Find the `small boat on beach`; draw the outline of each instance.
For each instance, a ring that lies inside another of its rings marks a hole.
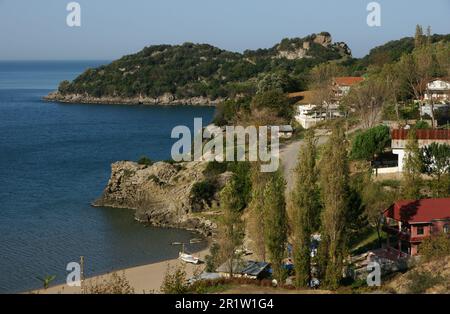
[[[180,252],[179,255],[179,257],[182,261],[193,264],[198,264],[200,263],[200,259],[191,255],[186,253]]]
[[[186,244],[182,243],[182,249],[179,253],[179,259],[187,263],[195,264],[199,264],[200,263],[200,259],[192,255],[185,251],[185,245]]]

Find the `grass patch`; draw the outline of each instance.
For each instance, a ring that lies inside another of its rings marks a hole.
[[[368,251],[369,250],[371,250],[379,248],[379,244],[377,232],[374,230],[370,228],[359,237],[359,239],[355,241],[350,245],[351,249],[351,253],[356,255],[361,254]],[[383,232],[381,232],[381,241],[383,242],[386,238],[386,234]]]
[[[401,186],[401,181],[399,180],[391,179],[388,179],[380,181],[380,184],[385,187],[398,188]]]

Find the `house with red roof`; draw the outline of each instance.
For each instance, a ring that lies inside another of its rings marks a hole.
[[[346,95],[350,91],[351,87],[357,84],[362,82],[364,79],[363,77],[353,77],[349,76],[347,77],[335,77],[333,80],[333,88],[335,95],[336,98],[339,99]]]
[[[288,94],[288,97],[297,101],[296,106],[297,108],[295,118],[302,126],[304,128],[309,128],[315,125],[319,122],[328,119],[333,119],[344,116],[340,110],[339,101],[349,92],[351,87],[361,82],[365,79],[361,77],[335,77],[332,81],[333,98],[330,103],[324,101],[322,104],[314,103],[314,91],[309,91],[297,92]]]
[[[400,254],[406,254],[413,256],[420,254],[419,249],[420,243],[427,237],[444,232],[450,236],[450,198],[434,198],[430,199],[410,200],[400,200],[391,205],[384,213],[385,223],[382,229],[388,234],[387,243],[387,248],[391,250],[396,251]]]

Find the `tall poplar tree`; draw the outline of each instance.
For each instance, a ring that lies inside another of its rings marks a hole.
[[[264,191],[269,174],[261,172],[259,163],[253,163],[251,171],[251,179],[252,183],[251,200],[249,204],[248,226],[248,230],[250,238],[253,242],[253,249],[257,257],[262,260],[266,260],[266,248],[264,232],[265,228],[264,202],[265,198]]]
[[[346,239],[345,235],[346,225],[346,213],[348,204],[349,188],[349,173],[347,151],[347,145],[344,133],[342,129],[336,127],[333,131],[323,153],[323,157],[320,164],[320,179],[324,209],[322,216],[321,244],[322,264],[323,283],[328,287],[332,289],[336,289],[342,276],[343,262],[343,258],[346,251]]]
[[[240,257],[236,250],[242,246],[244,237],[244,223],[242,219],[239,205],[240,203],[236,191],[233,179],[228,183],[227,183],[221,192],[220,197],[220,206],[222,214],[219,224],[218,236],[219,250],[219,254],[222,260],[226,261],[229,271],[230,278],[233,276],[234,267],[239,261]]]
[[[285,278],[285,273],[283,267],[283,261],[286,252],[287,234],[287,227],[288,229],[285,196],[285,187],[286,183],[279,169],[278,171],[274,172],[268,180],[264,192],[265,199],[264,202],[264,216],[265,224],[264,235],[266,244],[266,248],[269,260],[271,262],[273,273],[273,277],[280,282]]]
[[[316,145],[313,132],[308,132],[305,139],[305,144],[301,149],[297,166],[294,173],[296,182],[292,195],[292,220],[293,242],[293,254],[296,278],[296,287],[303,287],[307,286],[311,278],[311,255],[310,251],[311,235],[315,230],[317,218],[319,214],[318,189],[317,181],[316,158],[317,154],[316,149]]]

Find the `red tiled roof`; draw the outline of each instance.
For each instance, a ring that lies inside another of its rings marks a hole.
[[[350,86],[358,83],[363,81],[365,79],[362,77],[336,77],[334,80],[337,85],[346,86]]]
[[[418,129],[420,130],[416,130],[416,135],[417,139],[422,140],[449,140],[450,138],[450,129],[445,130],[429,129]],[[408,137],[408,131],[410,130],[402,129],[395,129],[391,131],[391,138],[394,140],[406,140]]]
[[[432,220],[441,219],[446,219],[450,220],[450,198],[436,198],[432,199],[424,199],[412,201],[410,200],[401,200],[396,202],[384,212],[384,216],[400,221],[411,223],[431,222]]]

